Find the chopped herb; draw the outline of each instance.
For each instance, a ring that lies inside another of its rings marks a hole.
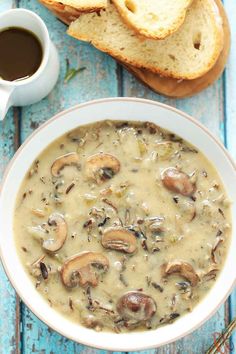
[[[82,67],[77,69],[73,68],[68,68],[68,69],[65,76],[64,81],[65,84],[69,82],[72,79],[78,74],[86,69],[86,67]]]

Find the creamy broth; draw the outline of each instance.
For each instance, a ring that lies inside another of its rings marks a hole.
[[[23,182],[17,198],[14,229],[17,248],[21,259],[37,290],[53,308],[74,321],[90,328],[120,332],[132,330],[154,329],[162,325],[171,323],[197,305],[214,284],[225,260],[230,240],[231,228],[230,204],[219,176],[215,169],[202,153],[181,138],[150,123],[140,123],[104,121],[93,125],[83,126],[63,136],[48,146],[33,164]]]

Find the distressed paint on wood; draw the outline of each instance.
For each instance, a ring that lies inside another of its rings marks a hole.
[[[236,160],[236,25],[235,21],[236,17],[236,1],[226,0],[224,2],[228,14],[231,27],[232,36],[232,40],[231,55],[226,69],[225,80],[225,113],[227,118],[226,123],[226,127],[227,147],[235,160]],[[236,315],[236,292],[235,290],[230,299],[230,313],[231,321]],[[236,354],[236,330],[231,340],[232,353]]]
[[[154,100],[170,105],[179,109],[189,114],[198,119],[205,125],[216,135],[221,137],[222,141],[224,137],[224,119],[223,110],[224,106],[223,101],[223,79],[221,79],[211,87],[194,97],[185,99],[177,100],[172,99],[161,96],[154,93],[139,83],[137,81],[133,76],[125,72],[125,77],[124,82],[122,87],[123,89],[122,91],[124,96],[133,96],[145,98]],[[208,106],[210,101],[210,107]]]
[[[17,353],[17,349],[19,345],[19,298],[15,294],[15,292],[6,276],[1,264],[0,262],[0,297],[1,301],[0,312],[0,348],[9,348],[5,353]],[[18,146],[17,132],[14,126],[17,126],[17,110],[11,109],[8,114],[4,122],[0,122],[0,182],[6,166]],[[0,235],[0,237],[6,237],[6,235]]]

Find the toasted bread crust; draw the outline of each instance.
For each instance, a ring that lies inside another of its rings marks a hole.
[[[177,79],[181,79],[190,80],[198,78],[202,76],[208,72],[215,64],[223,48],[223,38],[224,36],[222,24],[222,20],[217,6],[213,0],[207,0],[208,12],[209,10],[211,24],[214,29],[214,34],[215,42],[214,51],[211,56],[210,60],[200,70],[196,70],[191,72],[182,70],[179,72],[175,71],[170,68],[163,68],[158,67],[152,63],[141,59],[144,58],[131,58],[124,55],[124,52],[114,47],[108,46],[100,40],[90,37],[90,33],[83,33],[76,29],[76,32],[73,25],[68,29],[68,34],[80,40],[89,42],[97,48],[102,51],[107,53],[118,60],[122,62],[142,69],[146,69],[165,77],[171,77]],[[149,40],[142,37],[141,41]],[[131,36],[136,36],[131,32]]]
[[[95,6],[90,7],[92,6],[84,7],[86,6],[81,6],[77,8],[74,7],[69,5],[63,4],[63,1],[47,0],[39,0],[40,3],[46,7],[52,12],[60,19],[64,22],[68,24],[75,20],[83,13],[99,12],[105,8],[104,6],[99,7]]]
[[[150,39],[156,39],[160,40],[164,39],[172,34],[178,30],[184,22],[186,15],[187,10],[191,5],[193,1],[194,0],[189,0],[188,3],[185,8],[183,8],[181,12],[174,22],[173,22],[171,27],[167,28],[162,28],[161,32],[157,30],[153,31],[143,26],[141,27],[139,26],[127,16],[127,9],[123,6],[121,5],[121,1],[119,0],[113,0],[113,2],[121,16],[126,25],[133,30],[138,34]]]

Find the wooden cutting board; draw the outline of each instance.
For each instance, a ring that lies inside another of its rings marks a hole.
[[[177,80],[175,79],[162,77],[145,69],[140,69],[126,64],[122,62],[118,62],[122,65],[140,81],[155,92],[168,97],[177,98],[186,98],[197,94],[213,84],[223,73],[229,55],[231,38],[228,18],[221,0],[215,0],[216,3],[220,11],[221,16],[223,20],[224,38],[224,47],[216,64],[208,73],[201,77],[193,80]],[[47,6],[61,21],[68,25],[72,19],[69,13],[62,10],[58,11],[54,8],[50,6]]]

